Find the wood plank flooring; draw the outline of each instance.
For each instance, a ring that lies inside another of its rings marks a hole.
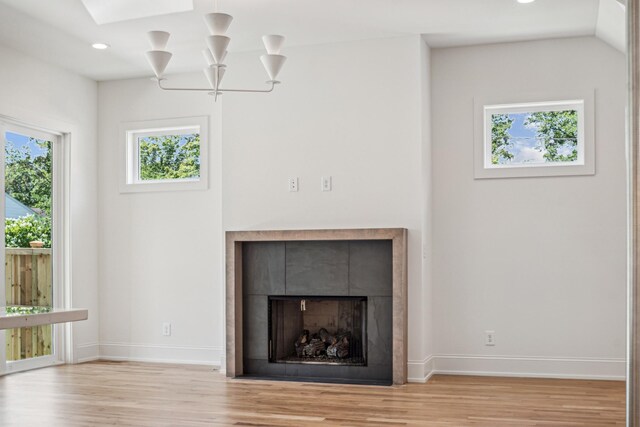
[[[145,427],[184,426],[500,426],[593,426],[624,425],[625,407],[625,387],[623,382],[452,376],[435,376],[426,384],[410,384],[398,387],[353,386],[264,381],[230,380],[208,367],[120,362],[93,362],[84,364],[53,367],[0,377],[0,427],[48,427],[107,426],[111,425]]]

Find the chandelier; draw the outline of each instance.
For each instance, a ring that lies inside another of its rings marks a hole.
[[[227,48],[231,39],[225,35],[233,18],[230,14],[218,13],[210,13],[203,16],[210,33],[205,39],[207,48],[202,51],[207,66],[203,70],[210,86],[209,88],[185,88],[167,87],[163,85],[164,73],[173,54],[165,49],[171,33],[163,31],[149,31],[147,35],[152,49],[145,54],[151,66],[160,89],[170,91],[202,91],[214,96],[215,101],[220,94],[227,92],[241,92],[268,93],[273,91],[275,85],[281,83],[276,79],[286,59],[280,52],[284,42],[284,37],[280,35],[266,35],[262,37],[267,53],[259,57],[270,79],[265,82],[270,86],[266,89],[234,89],[222,88],[220,85],[227,68],[223,61],[227,54]]]

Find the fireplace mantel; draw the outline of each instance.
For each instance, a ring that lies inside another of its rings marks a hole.
[[[402,228],[377,228],[375,229],[342,229],[230,231],[226,232],[226,372],[229,377],[243,376],[243,243],[251,242],[334,241],[383,240],[392,241],[392,380],[394,385],[406,384],[407,372],[407,230]]]

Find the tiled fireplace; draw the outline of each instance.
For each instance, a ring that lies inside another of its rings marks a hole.
[[[227,376],[236,377],[370,384],[403,384],[406,380],[406,229],[355,229],[349,230],[260,231],[227,232]]]

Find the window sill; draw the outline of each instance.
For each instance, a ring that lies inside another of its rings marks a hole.
[[[53,309],[49,312],[45,313],[29,314],[8,314],[5,307],[0,307],[0,330],[52,324],[59,323],[80,321],[88,319],[88,309]]]

